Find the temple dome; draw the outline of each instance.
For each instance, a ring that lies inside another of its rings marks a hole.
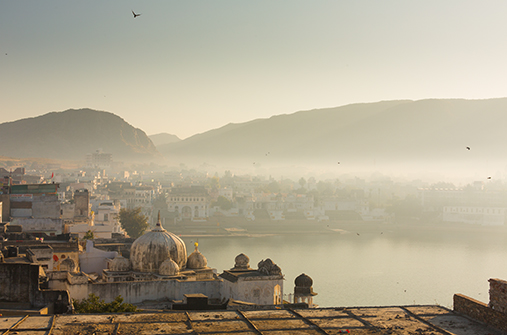
[[[207,260],[205,256],[198,250],[198,243],[195,243],[195,250],[188,256],[187,263],[187,269],[202,269],[207,267]]]
[[[235,257],[235,265],[233,269],[250,269],[249,262],[250,261],[249,257],[242,253]]]
[[[295,297],[314,296],[318,294],[313,291],[312,284],[313,286],[313,281],[311,277],[303,273],[302,274],[297,277],[296,276],[295,282],[294,280],[295,286],[294,291]]]
[[[134,271],[143,272],[158,272],[160,266],[167,258],[171,258],[178,266],[181,269],[185,268],[187,261],[186,247],[182,239],[172,233],[168,232],[162,228],[160,221],[160,212],[159,214],[158,221],[155,228],[151,231],[146,233],[135,240],[131,247],[130,259],[132,263],[132,267]]]
[[[129,271],[131,267],[131,264],[130,260],[120,255],[118,255],[111,261],[109,269],[111,271]]]
[[[178,265],[171,258],[167,258],[167,259],[163,261],[159,268],[159,273],[160,275],[171,276],[177,275],[180,269]]]
[[[313,279],[309,276],[303,273],[296,277],[295,281],[294,279],[294,284],[299,287],[311,287],[313,284]]]

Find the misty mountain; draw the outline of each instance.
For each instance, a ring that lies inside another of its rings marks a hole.
[[[115,161],[126,161],[151,159],[161,156],[144,131],[133,127],[115,114],[88,109],[71,109],[63,112],[53,112],[40,116],[0,124],[0,155],[24,158],[29,157],[39,157],[57,159],[63,159],[84,160],[86,155],[101,149],[106,153],[111,153]]]
[[[160,133],[158,134],[150,135],[148,136],[155,146],[159,147],[158,146],[166,144],[173,143],[181,141],[182,140],[175,135],[167,133]]]
[[[176,143],[162,145],[157,148],[165,156],[183,161],[196,161],[214,163],[227,161],[237,164],[273,164],[283,162],[294,164],[346,164],[357,166],[368,164],[395,164],[402,162],[425,163],[466,162],[472,155],[476,161],[500,159],[505,151],[503,147],[507,142],[507,98],[482,100],[434,99],[415,101],[408,100],[353,104],[340,107],[297,112],[289,115],[280,115],[239,124],[232,124],[191,137]],[[470,146],[472,150],[466,150],[466,146]]]

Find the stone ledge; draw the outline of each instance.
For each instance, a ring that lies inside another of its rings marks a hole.
[[[464,295],[460,294],[455,294],[453,297],[454,308],[453,309],[457,312],[476,320],[503,331],[507,331],[507,314],[494,310],[490,308],[486,304],[474,299]]]

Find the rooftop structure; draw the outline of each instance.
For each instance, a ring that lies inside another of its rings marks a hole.
[[[445,334],[501,335],[502,333],[440,306],[399,306],[395,307],[363,307],[341,308],[293,309],[240,310],[176,311],[153,313],[104,314],[86,315],[66,315],[13,317],[5,316],[0,319],[0,333],[15,333],[19,335],[38,334],[123,334],[240,334],[244,335],[257,334],[393,334],[401,335],[408,334],[430,335]]]

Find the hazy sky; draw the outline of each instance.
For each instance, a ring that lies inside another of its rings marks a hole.
[[[452,98],[486,98],[507,96],[507,1],[421,1],[257,0],[243,1],[239,0],[81,1],[46,1],[0,0],[0,123],[72,108],[89,108],[112,112],[149,134],[168,132],[183,138],[224,125],[316,108],[341,106],[349,103],[399,99]],[[131,10],[143,14],[134,19]]]

